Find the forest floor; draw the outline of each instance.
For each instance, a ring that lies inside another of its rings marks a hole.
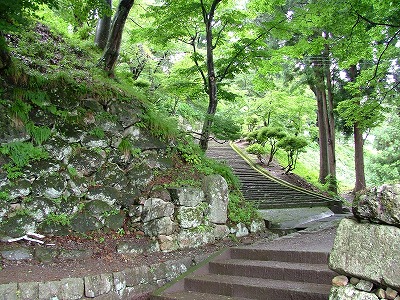
[[[132,255],[126,255],[117,253],[116,249],[119,242],[127,241],[141,243],[145,244],[150,242],[150,238],[142,236],[140,237],[135,233],[128,233],[120,235],[115,232],[107,234],[97,233],[85,237],[79,236],[48,236],[43,239],[45,246],[40,245],[34,242],[23,240],[11,243],[0,242],[0,250],[13,248],[24,247],[34,250],[41,247],[51,247],[72,250],[91,249],[92,256],[80,260],[64,259],[59,259],[46,263],[41,262],[35,259],[15,261],[2,259],[0,267],[0,284],[12,282],[28,282],[57,280],[66,276],[71,277],[80,277],[97,274],[116,272],[142,265],[150,265],[164,262],[170,260],[177,260],[187,257],[194,257],[207,254],[211,254],[224,248],[231,247],[241,244],[249,244],[266,238],[269,233],[255,234],[237,240],[233,240],[229,238],[210,244],[201,247],[169,252],[160,252]],[[292,173],[286,175],[282,167],[278,163],[274,162],[264,168],[273,175],[292,184],[312,191],[319,192],[316,188],[302,178]]]

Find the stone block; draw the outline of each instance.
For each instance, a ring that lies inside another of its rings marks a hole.
[[[201,189],[193,187],[181,187],[179,188],[173,188],[169,189],[172,201],[177,205],[191,207],[197,206],[199,204],[203,201],[204,201],[204,193]]]
[[[332,288],[330,293],[329,300],[379,300],[377,296],[374,294],[356,290],[353,286],[349,285],[348,286],[340,287],[334,287]]]
[[[172,216],[174,212],[174,205],[171,203],[158,198],[148,198],[144,203],[142,215],[143,222],[148,222],[152,220],[159,219],[159,218]]]
[[[337,232],[333,248],[330,255],[329,264],[330,268],[338,273],[348,275],[392,287],[398,291],[400,288],[400,268],[393,266],[397,266],[400,259],[400,249],[398,246],[400,243],[400,229],[394,226],[382,225],[367,223],[359,223],[352,219],[343,219],[340,223]]]
[[[209,219],[212,223],[219,224],[224,224],[227,220],[227,207],[229,199],[229,192],[227,183],[225,179],[220,175],[209,175],[204,178],[202,185],[206,200],[209,204],[210,208],[209,215]]]
[[[136,241],[123,241],[118,243],[117,248],[117,253],[124,254],[130,254],[135,255],[145,253],[149,253],[158,252],[161,250],[157,241],[151,241],[144,243],[139,243]]]
[[[101,274],[99,275],[87,276],[84,278],[84,282],[85,296],[88,297],[92,298],[109,293],[111,290],[113,286],[113,278],[112,274]]]
[[[2,300],[17,300],[19,299],[18,294],[18,290],[17,283],[9,283],[7,284],[0,284],[0,296]]]
[[[25,282],[21,283],[18,283],[18,287],[20,295],[20,300],[26,300],[39,299],[39,282]]]
[[[177,217],[179,221],[181,227],[187,229],[196,227],[202,224],[204,217],[204,211],[203,207],[199,206],[195,207],[190,207],[182,206],[178,208]]]
[[[151,280],[150,268],[149,267],[144,265],[145,266],[140,266],[135,268],[127,269],[126,269],[122,272],[124,273],[126,282],[125,281],[126,287],[132,287],[149,283]]]
[[[394,225],[400,228],[400,184],[393,185],[384,185],[379,187],[375,187],[368,190],[357,196],[353,202],[353,212],[356,217],[360,219],[366,219],[378,223],[384,223]]]
[[[39,285],[39,300],[58,299],[62,298],[61,297],[61,282],[59,281],[51,281],[47,282],[40,282]]]
[[[82,278],[65,278],[60,280],[60,300],[74,300],[81,299],[84,295],[84,282]]]
[[[164,218],[157,219],[147,222],[143,224],[143,229],[146,235],[153,236],[165,235],[169,235],[173,234],[177,227],[177,224],[172,221],[170,217],[162,217]]]

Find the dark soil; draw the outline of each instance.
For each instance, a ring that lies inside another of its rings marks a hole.
[[[9,248],[27,247],[33,249],[40,247],[55,248],[55,247],[73,250],[91,249],[92,253],[91,257],[80,260],[64,259],[60,259],[47,263],[43,263],[34,259],[17,261],[3,260],[0,272],[0,284],[15,282],[31,282],[56,280],[67,277],[80,277],[97,274],[116,272],[142,265],[148,265],[160,263],[170,260],[179,260],[186,257],[195,257],[207,254],[211,254],[224,248],[231,247],[240,244],[249,244],[264,237],[260,235],[253,235],[242,239],[238,241],[234,241],[227,239],[198,248],[194,248],[171,252],[160,252],[148,254],[134,255],[125,255],[117,253],[116,248],[118,242],[128,240],[143,244],[148,242],[149,238],[143,237],[139,238],[134,235],[125,235],[121,237],[116,234],[108,234],[90,238],[83,238],[74,236],[54,237],[47,237],[42,240],[46,243],[43,246],[36,243],[23,240],[11,243],[0,243],[0,249]]]

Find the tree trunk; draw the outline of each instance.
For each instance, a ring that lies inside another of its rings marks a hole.
[[[318,89],[316,97],[317,97],[318,117],[319,140],[319,144],[320,152],[319,150],[320,159],[319,181],[324,184],[326,183],[326,179],[330,174],[329,166],[328,141],[328,131],[326,119],[326,112],[324,103],[325,99],[324,92],[325,94],[325,90]]]
[[[98,21],[97,27],[96,28],[95,41],[94,41],[96,46],[97,45],[100,49],[104,50],[105,46],[106,48],[107,40],[109,35],[111,23],[111,16],[102,16]],[[111,10],[112,4],[112,0],[106,0],[107,4],[110,8]]]
[[[134,0],[120,0],[117,10],[116,14],[115,14],[111,25],[111,29],[103,55],[99,62],[99,66],[108,73],[110,77],[114,77],[114,70],[119,54],[120,46],[122,38],[123,29],[130,10],[134,4]]]
[[[203,126],[199,144],[201,149],[207,151],[211,128],[216,111],[218,102],[217,95],[217,87],[215,71],[214,63],[213,48],[214,50],[213,42],[213,38],[212,27],[214,15],[216,8],[218,4],[222,0],[214,0],[208,13],[206,10],[202,0],[201,3],[202,3],[203,17],[206,28],[206,36],[207,58],[207,63],[208,87],[207,85],[209,99],[209,103]]]
[[[355,156],[355,185],[354,192],[357,192],[362,190],[366,188],[366,183],[364,165],[364,156],[363,145],[364,143],[362,131],[355,123],[354,128],[354,134]]]
[[[2,70],[8,68],[11,64],[11,56],[6,43],[4,36],[2,32],[0,32],[0,70]]]
[[[328,126],[327,130],[328,134],[328,154],[329,166],[330,180],[329,191],[333,192],[333,193],[337,194],[336,166],[335,139],[335,127],[333,99],[331,71],[330,70],[330,63],[327,63],[325,67],[326,78],[327,96],[327,110]],[[325,51],[324,55],[327,62],[329,61],[329,49],[328,45],[325,45]]]
[[[366,185],[365,173],[364,160],[364,154],[363,147],[364,143],[363,136],[363,132],[361,128],[359,128],[358,124],[354,124],[353,128],[354,130],[354,144],[355,152],[354,156],[355,166],[355,184],[354,193],[365,189]],[[349,72],[351,81],[355,81],[357,76],[357,70],[355,65],[351,65]]]
[[[330,173],[329,154],[328,149],[328,139],[329,135],[328,130],[329,126],[328,125],[327,108],[326,99],[326,95],[324,79],[324,75],[321,63],[317,61],[313,61],[314,66],[313,68],[314,74],[315,84],[310,86],[316,97],[317,101],[317,121],[319,132],[319,149],[320,159],[319,182],[325,185],[327,177],[331,174]]]

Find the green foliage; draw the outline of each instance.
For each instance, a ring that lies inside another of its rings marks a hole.
[[[186,139],[186,140],[179,141],[179,142],[176,147],[176,149],[178,152],[181,158],[186,162],[192,165],[198,165],[202,162],[202,158],[203,154],[199,146],[190,141]]]
[[[387,115],[386,121],[381,128],[376,128],[373,133],[375,137],[374,145],[377,151],[372,156],[368,162],[367,167],[370,172],[370,179],[372,184],[377,185],[381,185],[385,183],[398,183],[400,176],[400,118],[395,112]]]
[[[32,140],[38,145],[43,145],[41,144],[50,138],[52,132],[51,129],[46,126],[37,126],[32,122],[28,122],[26,125],[27,132],[31,135]]]
[[[68,173],[73,177],[78,177],[78,173],[76,169],[74,167],[68,166],[67,169]]]
[[[97,127],[93,128],[93,129],[89,131],[89,135],[90,134],[95,137],[100,138],[100,139],[105,137],[105,133],[103,129],[100,127]]]
[[[233,190],[238,189],[240,186],[240,182],[236,175],[234,175],[232,168],[224,163],[219,162],[213,159],[208,158],[204,156],[203,155],[201,164],[197,165],[196,168],[199,172],[206,175],[217,174],[221,175],[226,180],[229,187]]]
[[[154,109],[147,109],[145,114],[142,116],[142,120],[146,125],[147,129],[151,130],[152,134],[166,141],[177,138],[178,132],[178,125],[176,119],[171,117],[167,117],[153,108]]]
[[[223,140],[235,140],[239,138],[241,134],[241,127],[238,123],[238,121],[231,117],[227,117],[225,113],[223,117],[223,115],[221,114],[216,114],[213,119],[213,124],[211,128],[212,133],[214,134],[215,138]]]
[[[0,153],[1,153],[10,157],[16,167],[20,168],[26,166],[30,161],[39,160],[43,159],[48,157],[48,154],[43,149],[39,147],[35,147],[32,143],[24,142],[13,142],[2,145],[0,148]]]
[[[262,164],[263,162],[263,154],[264,156],[267,152],[267,149],[266,151],[265,147],[258,143],[255,143],[249,146],[245,149],[248,153],[256,155],[258,159]]]
[[[22,123],[26,123],[29,119],[29,117],[28,115],[31,109],[32,109],[31,105],[30,105],[19,99],[16,99],[12,104],[9,110],[10,110],[10,113],[15,119],[14,123],[15,122],[19,122],[16,120],[20,120]]]
[[[55,6],[59,2],[56,0],[40,0],[22,1],[18,1],[0,0],[0,32],[6,32],[15,31],[21,29],[19,25],[25,23],[27,17],[32,15],[39,9],[40,5],[45,4],[51,6]]]
[[[60,214],[52,213],[50,213],[45,219],[43,222],[47,225],[54,225],[69,226],[71,222],[71,216],[68,215],[64,213]]]
[[[257,143],[258,132],[256,129],[255,131],[251,131],[247,133],[246,138],[247,141],[251,144],[255,143],[256,141]]]
[[[278,149],[277,145],[279,141],[280,141],[285,138],[287,134],[286,133],[282,127],[273,127],[267,126],[269,127],[264,127],[258,130],[257,140],[264,146],[268,142],[270,147],[269,158],[267,165],[268,165],[272,162],[273,158],[276,153]]]
[[[257,211],[256,207],[251,203],[245,200],[241,194],[231,192],[229,196],[228,209],[228,217],[230,221],[236,224],[241,223],[248,225],[250,225],[253,220],[260,218]]]
[[[259,120],[258,116],[254,115],[253,115],[246,117],[245,124],[247,125],[247,129],[249,132],[249,133],[253,131],[255,129],[259,122]]]
[[[352,128],[355,124],[363,130],[370,128],[375,127],[383,121],[384,117],[383,117],[380,104],[375,101],[367,101],[360,104],[360,99],[352,99],[343,101],[338,104],[337,110],[342,119],[346,121],[345,124],[348,127]]]
[[[9,192],[4,191],[0,191],[0,203],[6,202],[10,199],[10,195]]]
[[[88,38],[88,32],[93,31],[93,29],[97,20],[97,15],[104,16],[111,16],[112,12],[110,8],[105,0],[65,0],[60,2],[56,13],[60,15],[63,19],[73,26],[74,30],[79,32],[80,36],[83,38]],[[84,33],[86,30],[86,34]]]
[[[277,145],[277,146],[281,148],[286,151],[287,155],[287,166],[285,167],[286,171],[286,173],[288,173],[294,170],[296,166],[297,159],[300,152],[306,147],[308,143],[307,142],[304,138],[296,136],[288,136],[279,141]]]

